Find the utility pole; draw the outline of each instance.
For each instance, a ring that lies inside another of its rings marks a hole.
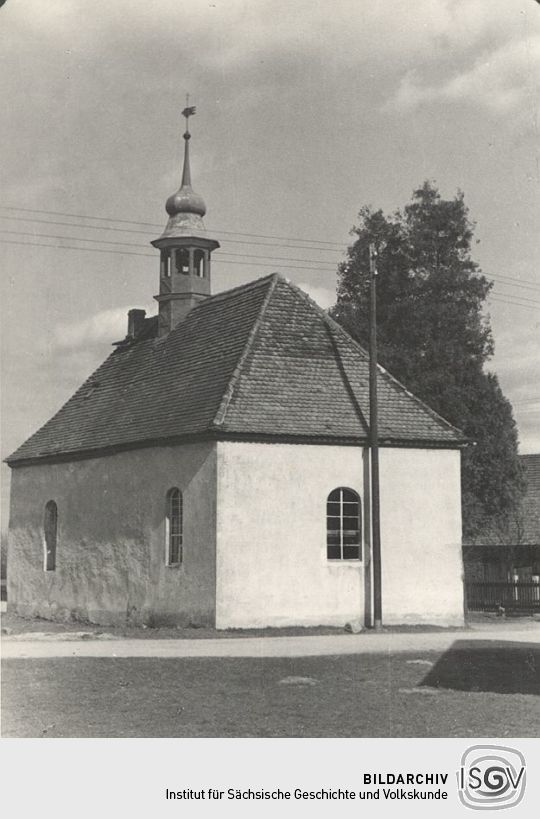
[[[377,375],[377,335],[376,312],[376,283],[377,269],[376,265],[377,251],[375,244],[369,244],[370,297],[369,326],[369,378],[370,420],[371,502],[372,546],[374,609],[374,627],[376,631],[382,628],[382,583],[381,560],[380,523],[379,459],[378,434]]]

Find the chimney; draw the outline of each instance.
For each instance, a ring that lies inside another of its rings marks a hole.
[[[128,310],[128,328],[127,332],[128,338],[134,339],[141,331],[145,320],[146,312],[144,309],[137,309],[136,308]]]

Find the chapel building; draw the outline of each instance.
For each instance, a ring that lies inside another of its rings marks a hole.
[[[369,626],[373,620],[370,544],[368,354],[300,289],[276,273],[212,296],[210,259],[220,244],[205,232],[205,202],[190,186],[189,132],[186,128],[182,185],[167,201],[168,222],[162,235],[151,243],[159,250],[158,316],[148,317],[138,309],[129,310],[127,335],[58,412],[7,459],[12,471],[9,542],[8,607],[21,615],[89,621],[102,624],[209,625],[218,628],[326,625],[340,626],[358,617]],[[463,625],[463,594],[461,542],[460,450],[466,443],[462,434],[378,367],[383,622]]]

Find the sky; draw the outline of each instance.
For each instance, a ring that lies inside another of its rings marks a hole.
[[[497,373],[517,419],[521,453],[540,452],[540,147],[540,5],[534,0],[275,0],[154,0],[153,4],[136,0],[7,0],[0,8],[1,179],[0,224],[2,319],[2,458],[6,457],[57,410],[126,333],[128,308],[141,306],[153,312],[158,284],[158,255],[149,244],[166,225],[165,200],[179,186],[186,92],[198,112],[191,122],[192,184],[207,202],[206,228],[222,244],[211,269],[214,293],[279,270],[310,293],[325,308],[334,302],[337,264],[342,259],[360,208],[366,203],[389,212],[405,205],[424,180],[433,179],[446,199],[462,190],[476,227],[474,257],[495,286],[487,307],[497,347],[488,368]],[[2,465],[3,527],[10,471]]]

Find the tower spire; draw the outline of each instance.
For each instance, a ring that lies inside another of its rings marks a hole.
[[[186,120],[186,128],[183,135],[184,143],[184,162],[181,187],[191,187],[190,157],[189,156],[189,140],[191,139],[191,135],[189,131],[189,117],[195,115],[196,111],[196,106],[189,106],[189,92],[186,96],[186,106],[182,112],[182,114]]]
[[[219,242],[207,235],[202,218],[205,214],[206,208],[203,198],[192,190],[189,149],[190,133],[188,119],[196,113],[196,108],[189,105],[189,95],[186,96],[186,106],[182,112],[186,122],[184,135],[184,163],[180,188],[166,200],[166,210],[169,217],[165,230],[159,238],[152,241],[153,246],[160,250],[160,293],[155,297],[159,304],[159,336],[166,335],[199,302],[210,295],[210,267],[212,251],[219,248]]]

